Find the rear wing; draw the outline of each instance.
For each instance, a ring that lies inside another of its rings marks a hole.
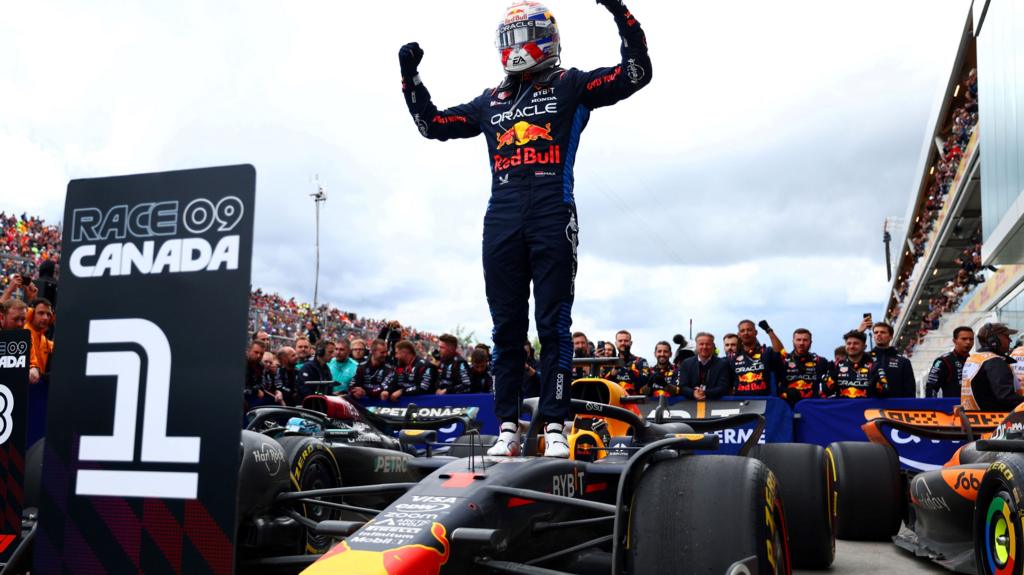
[[[967,412],[957,405],[952,413],[933,410],[866,409],[864,413],[866,421],[861,427],[871,442],[892,445],[880,426],[896,429],[927,439],[969,441],[990,435],[1008,415],[1004,412]]]

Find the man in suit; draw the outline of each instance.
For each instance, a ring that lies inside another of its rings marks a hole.
[[[715,355],[715,338],[711,333],[701,332],[695,337],[696,349],[696,356],[684,360],[680,369],[679,378],[680,394],[688,398],[702,401],[718,399],[728,393],[733,374],[730,362]]]

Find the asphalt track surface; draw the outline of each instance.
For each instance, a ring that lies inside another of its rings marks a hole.
[[[836,557],[831,569],[827,571],[793,570],[795,574],[818,574],[843,575],[862,574],[883,575],[942,574],[953,573],[940,566],[923,559],[918,558],[890,543],[872,543],[837,540]]]

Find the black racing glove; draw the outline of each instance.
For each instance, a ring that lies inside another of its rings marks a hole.
[[[422,60],[424,52],[417,42],[413,42],[403,45],[399,52],[399,56],[402,78],[413,78],[417,73],[418,66]]]
[[[621,0],[596,0],[596,3],[601,5],[610,11],[615,15],[619,15],[625,11],[625,8]]]
[[[760,320],[762,321],[758,322],[758,326],[762,328],[766,333],[772,331],[767,321],[765,320]]]

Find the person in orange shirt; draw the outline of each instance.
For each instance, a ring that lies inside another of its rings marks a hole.
[[[45,298],[37,298],[32,301],[26,317],[25,328],[31,332],[31,351],[29,375],[30,384],[36,384],[48,371],[48,361],[53,352],[54,342],[45,336],[55,318],[50,301]]]

